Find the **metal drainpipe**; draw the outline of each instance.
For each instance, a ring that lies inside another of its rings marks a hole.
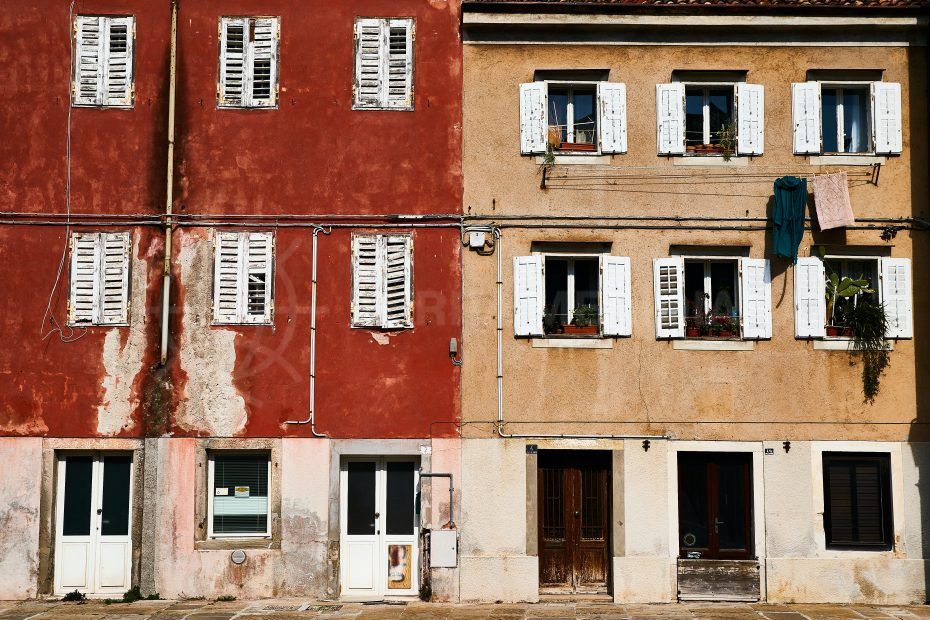
[[[503,324],[502,319],[502,289],[503,285],[502,274],[502,237],[500,228],[495,226],[492,231],[495,238],[495,250],[497,254],[497,401],[498,415],[497,432],[501,438],[568,439],[671,439],[671,435],[621,435],[609,434],[605,435],[591,434],[510,434],[504,432],[503,397],[502,341]]]
[[[177,60],[177,24],[178,0],[171,0],[171,28],[170,51],[168,114],[168,141],[165,221],[164,226],[165,241],[164,246],[162,323],[161,324],[160,362],[163,367],[167,360],[170,301],[171,273],[172,240],[173,184],[175,125],[176,74]]]

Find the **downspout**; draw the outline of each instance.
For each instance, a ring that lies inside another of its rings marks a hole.
[[[169,81],[168,116],[168,142],[166,188],[166,200],[164,226],[165,241],[164,246],[163,284],[160,356],[160,365],[165,366],[167,359],[169,324],[171,273],[172,239],[173,188],[175,123],[176,78],[177,68],[177,24],[178,0],[171,0],[171,25]]]
[[[315,428],[315,371],[316,349],[316,313],[317,293],[318,233],[329,235],[333,229],[320,226],[314,226],[312,237],[312,272],[311,279],[310,354],[309,385],[309,408],[308,417],[303,420],[287,420],[286,424],[304,425],[309,423],[312,436],[319,438],[329,438],[326,434],[317,432]]]

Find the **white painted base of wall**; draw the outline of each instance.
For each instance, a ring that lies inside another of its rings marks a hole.
[[[674,560],[666,556],[626,556],[628,557],[613,557],[613,594],[615,603],[637,603],[674,602],[676,597],[676,577]]]
[[[925,582],[928,566],[927,560],[896,558],[881,554],[873,558],[771,558],[766,560],[768,580],[768,603],[832,603],[837,602],[887,605],[902,604],[923,604],[925,600]]]
[[[460,594],[462,602],[535,602],[539,600],[539,565],[537,556],[460,556]]]

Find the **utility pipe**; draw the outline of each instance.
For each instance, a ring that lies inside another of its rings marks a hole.
[[[160,362],[163,367],[167,360],[167,355],[169,328],[171,274],[172,241],[173,185],[174,161],[176,83],[177,63],[177,26],[178,0],[171,0],[171,26],[169,80],[168,115],[168,141],[166,188],[166,201],[164,227],[165,242],[164,246],[163,283],[160,358]]]
[[[454,528],[454,523],[453,519],[454,511],[454,492],[453,475],[450,473],[426,473],[421,470],[419,473],[419,479],[418,483],[422,483],[422,478],[448,478],[449,482],[449,520],[447,524],[450,529]]]

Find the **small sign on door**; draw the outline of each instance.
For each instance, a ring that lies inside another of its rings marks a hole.
[[[235,497],[244,497],[246,498],[250,496],[250,486],[234,486]]]

